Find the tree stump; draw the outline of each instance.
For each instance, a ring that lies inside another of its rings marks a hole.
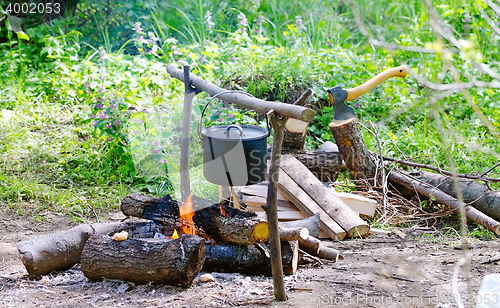
[[[94,234],[89,238],[81,255],[81,268],[87,278],[98,282],[104,278],[120,279],[140,284],[165,284],[186,287],[190,285],[203,266],[205,257],[205,243],[203,239],[195,235],[183,235],[179,238],[175,239],[132,238],[122,241],[114,241],[110,236]]]
[[[329,126],[344,161],[351,174],[352,178],[356,183],[357,186],[362,189],[366,189],[374,185],[374,179],[377,178],[376,183],[382,183],[382,173],[378,171],[377,161],[368,150],[360,132],[356,118],[352,118],[345,120],[336,120],[330,123]]]

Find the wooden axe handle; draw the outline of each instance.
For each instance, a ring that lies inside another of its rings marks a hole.
[[[368,81],[352,89],[345,89],[348,94],[346,101],[349,101],[354,99],[369,91],[375,87],[389,78],[394,77],[399,77],[403,78],[407,76],[408,70],[406,64],[401,66],[392,68],[384,71],[380,73]]]

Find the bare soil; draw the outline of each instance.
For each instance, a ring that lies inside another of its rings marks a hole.
[[[17,252],[16,243],[23,240],[45,236],[54,232],[66,230],[76,225],[70,217],[50,212],[42,213],[43,222],[38,222],[28,217],[2,211],[0,215],[0,307],[220,307],[242,306],[255,307],[267,306],[290,307],[457,307],[453,292],[454,283],[468,307],[474,307],[476,295],[484,275],[499,272],[500,246],[498,240],[471,242],[468,246],[472,261],[470,265],[470,280],[466,279],[464,267],[456,266],[464,256],[456,238],[430,238],[421,236],[422,230],[411,229],[401,230],[409,235],[404,239],[394,234],[389,237],[373,237],[327,244],[342,251],[345,260],[334,263],[326,261],[321,264],[311,264],[299,268],[295,276],[285,276],[288,302],[272,302],[272,279],[268,277],[212,273],[217,282],[201,283],[196,281],[189,287],[184,289],[170,286],[136,285],[119,280],[89,281],[83,274],[78,265],[67,271],[54,273],[41,277],[29,278]],[[108,219],[118,213],[109,213]]]

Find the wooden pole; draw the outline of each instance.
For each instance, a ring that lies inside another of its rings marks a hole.
[[[279,118],[274,111],[269,111],[267,115],[271,123],[273,130],[273,143],[270,169],[269,176],[269,183],[267,197],[267,204],[263,207],[266,212],[269,232],[269,241],[271,253],[271,263],[275,298],[279,301],[286,301],[287,299],[284,282],[282,262],[280,237],[279,233],[277,209],[277,197],[280,163],[281,150],[282,146],[284,130],[288,118]]]
[[[182,202],[186,202],[187,197],[190,195],[190,187],[189,164],[189,153],[190,137],[191,125],[192,103],[193,99],[197,93],[191,87],[189,76],[190,72],[189,73],[190,67],[186,65],[184,67],[184,75],[185,91],[183,107],[183,112],[181,134],[181,161],[180,163],[181,167],[180,171],[181,191],[181,198]]]
[[[220,99],[230,103],[263,113],[267,113],[273,110],[277,115],[289,118],[293,118],[308,122],[312,122],[314,119],[314,111],[308,108],[300,106],[276,102],[270,102],[251,97],[247,95],[238,93],[226,93],[218,96]],[[192,74],[189,75],[191,85],[198,89],[206,92],[213,96],[226,90],[219,87]],[[167,72],[173,77],[183,81],[185,80],[184,73],[173,64],[167,64]]]

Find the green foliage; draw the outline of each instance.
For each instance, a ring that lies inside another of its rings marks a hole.
[[[28,41],[8,30],[8,23],[0,28],[3,38],[0,49],[4,56],[0,61],[1,94],[0,107],[0,200],[23,212],[27,204],[36,203],[42,208],[55,208],[86,215],[91,208],[116,207],[120,196],[132,191],[145,191],[158,196],[176,192],[179,179],[180,128],[183,84],[168,76],[165,63],[189,64],[194,74],[225,87],[242,89],[259,98],[293,103],[306,88],[312,88],[314,93],[308,105],[316,111],[314,122],[308,127],[307,146],[312,149],[333,138],[328,127],[334,115],[325,90],[336,85],[353,89],[381,71],[405,61],[419,74],[433,82],[453,82],[453,76],[445,67],[446,60],[455,65],[462,81],[492,81],[477,67],[478,63],[484,63],[499,72],[500,56],[496,47],[499,41],[481,14],[480,8],[492,12],[481,3],[473,1],[434,1],[438,15],[459,40],[459,45],[442,44],[430,26],[429,15],[422,1],[403,2],[363,0],[356,3],[368,31],[392,43],[434,50],[435,54],[400,50],[392,52],[370,45],[357,27],[350,9],[339,2],[309,0],[299,1],[195,1],[96,1],[81,0],[76,11],[66,18],[24,29]],[[412,78],[389,80],[350,103],[366,128],[361,128],[369,150],[378,151],[377,142],[372,130],[378,126],[383,155],[395,157],[420,157],[420,162],[450,167],[450,158],[460,172],[483,172],[496,163],[500,149],[498,140],[458,91],[433,103],[433,92]],[[204,117],[203,126],[234,123],[266,125],[255,113],[215,101]],[[477,87],[468,91],[493,128],[500,129],[500,93],[492,89]],[[205,196],[213,195],[214,187],[203,179],[200,138],[192,133],[190,156],[193,192]],[[194,100],[192,131],[195,132],[207,97],[201,94]],[[342,190],[354,190],[348,174],[341,174]]]

